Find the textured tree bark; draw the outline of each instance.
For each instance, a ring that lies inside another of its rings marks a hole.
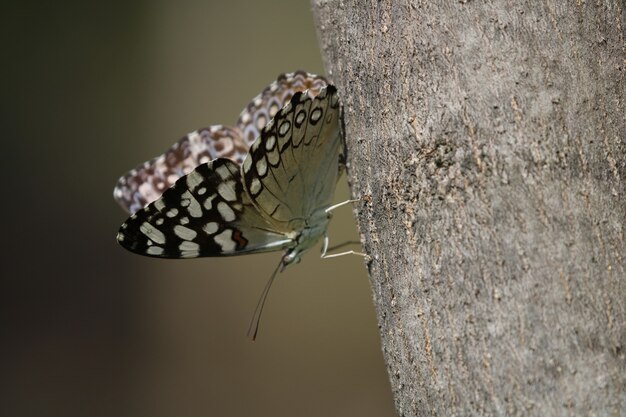
[[[350,182],[354,196],[363,199],[356,211],[365,250],[372,256],[369,268],[385,357],[399,416],[529,415],[544,416],[577,415],[626,416],[626,289],[624,225],[626,218],[626,14],[624,1],[411,1],[368,1],[312,0],[328,75],[338,87],[344,104]]]

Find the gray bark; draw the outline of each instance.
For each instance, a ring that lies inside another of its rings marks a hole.
[[[625,49],[626,7],[624,1],[406,1],[368,1],[313,0],[314,14],[329,77],[339,88],[344,106],[350,183],[354,196],[362,199],[356,210],[364,248],[371,257],[369,271],[385,357],[398,413],[402,416],[495,416],[626,415],[626,290],[624,224],[626,217],[626,72]]]

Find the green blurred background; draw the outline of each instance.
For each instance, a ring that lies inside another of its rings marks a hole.
[[[363,259],[354,256],[320,261],[315,250],[280,276],[269,295],[257,343],[246,339],[247,326],[262,288],[280,258],[280,253],[223,259],[157,260],[133,255],[115,244],[116,231],[126,216],[112,199],[112,188],[120,174],[160,153],[188,131],[212,124],[233,124],[245,104],[280,73],[299,69],[324,73],[308,0],[280,1],[98,2],[15,2],[2,5],[3,82],[2,129],[4,188],[1,207],[4,224],[2,271],[2,335],[0,415],[9,416],[394,416],[387,374],[383,364],[374,309]],[[330,229],[331,243],[357,238],[356,227],[349,208],[338,209]],[[337,202],[349,197],[344,177],[338,189]]]

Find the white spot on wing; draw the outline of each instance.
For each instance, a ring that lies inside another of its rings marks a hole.
[[[270,164],[274,166],[275,166],[278,164],[279,160],[279,154],[277,149],[275,147],[272,151],[267,153],[267,157]]]
[[[151,246],[147,249],[146,253],[150,255],[160,256],[163,252],[163,248],[158,246]]]
[[[248,155],[244,160],[243,165],[243,169],[244,173],[248,173],[249,172],[251,167],[252,167],[252,159],[249,153]]]
[[[197,251],[199,250],[199,246],[197,243],[188,241],[183,241],[179,246],[179,250],[184,251]]]
[[[202,216],[202,209],[199,202],[195,198],[189,191],[185,191],[182,195],[181,206],[186,207],[188,211],[191,216],[197,218]]]
[[[261,130],[266,124],[267,120],[263,115],[259,115],[259,116],[256,121],[256,126],[258,130]]]
[[[211,235],[217,232],[219,227],[218,223],[214,222],[208,222],[203,228],[204,232],[210,235]]]
[[[234,188],[235,182],[233,181],[226,181],[228,182],[223,182],[218,185],[218,192],[223,199],[227,201],[235,201],[237,198]]]
[[[280,135],[282,136],[286,135],[290,128],[290,124],[291,125],[289,121],[284,121],[280,126],[278,130]]]
[[[150,224],[146,222],[141,224],[139,229],[144,235],[158,244],[165,244],[165,235],[159,230],[155,228]]]
[[[261,183],[259,179],[257,178],[253,178],[250,187],[250,192],[254,195],[256,195],[261,189]]]
[[[312,122],[316,122],[321,118],[322,114],[322,110],[318,107],[319,108],[314,109],[310,116]]]
[[[303,110],[301,110],[297,115],[295,120],[298,125],[302,124],[303,121],[306,116],[306,112]]]
[[[200,174],[196,171],[192,171],[186,178],[187,185],[190,190],[194,191],[197,186],[203,182],[203,178],[201,174]]]
[[[204,206],[206,210],[211,210],[212,208],[212,203],[213,201],[216,197],[216,195],[212,195],[208,197],[207,198],[204,203]]]
[[[235,220],[236,217],[234,212],[231,208],[227,203],[222,201],[218,203],[217,208],[224,221],[230,222],[231,221]]]
[[[215,170],[217,174],[221,177],[222,180],[224,180],[232,176],[231,175],[231,174],[227,167],[225,165],[221,165]]]
[[[197,232],[191,229],[181,225],[176,225],[173,230],[176,235],[182,239],[188,241],[192,240],[196,237],[197,233]]]
[[[163,211],[164,207],[165,209],[165,204],[163,200],[160,199],[155,202],[155,208],[159,211]]]
[[[267,172],[267,163],[265,159],[266,158],[260,158],[256,163],[256,168],[258,175],[263,176],[265,176]]]
[[[232,238],[232,230],[226,229],[221,233],[215,236],[214,239],[217,244],[219,244],[223,252],[227,253],[234,252],[236,246],[236,242]]]

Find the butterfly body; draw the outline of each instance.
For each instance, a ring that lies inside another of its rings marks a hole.
[[[294,239],[295,245],[291,250],[287,252],[283,258],[283,263],[288,264],[296,262],[299,262],[301,254],[308,250],[318,242],[325,234],[331,217],[324,211],[320,211],[311,218],[310,224],[299,230],[298,234]]]
[[[195,132],[180,141],[181,145],[173,147],[167,153],[148,162],[121,179],[114,193],[117,200],[132,213],[143,201],[150,202],[142,208],[138,208],[120,228],[117,241],[128,250],[143,255],[166,258],[184,258],[208,256],[227,256],[280,250],[284,250],[283,265],[294,263],[325,234],[331,216],[325,211],[331,204],[336,184],[342,170],[343,144],[340,128],[340,113],[336,88],[324,83],[320,77],[304,73],[296,73],[285,76],[267,89],[243,112],[238,123],[244,123],[235,130],[219,126]],[[211,146],[220,145],[230,158],[217,158],[204,162],[212,155],[202,143],[202,132],[208,132],[219,139]],[[233,151],[249,140],[257,128],[258,133],[245,156]],[[283,91],[285,86],[315,86],[307,90]],[[155,199],[155,193],[169,183],[174,184]],[[194,159],[201,163],[190,171]],[[255,110],[253,114],[249,111],[251,105]]]

